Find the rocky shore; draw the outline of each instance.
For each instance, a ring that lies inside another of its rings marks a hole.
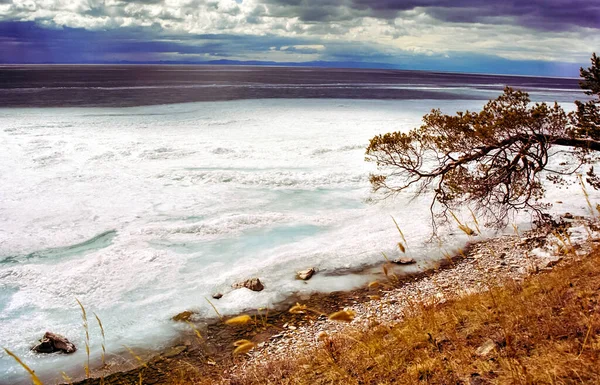
[[[344,309],[350,310],[356,315],[352,323],[341,323],[322,317],[301,326],[295,326],[288,324],[286,329],[266,343],[258,344],[257,348],[250,353],[248,359],[237,364],[231,370],[232,374],[243,371],[245,367],[270,360],[288,359],[303,350],[317,347],[325,337],[338,333],[346,333],[347,329],[366,329],[381,324],[393,324],[402,319],[408,307],[417,303],[437,304],[470,293],[482,291],[501,281],[511,280],[520,281],[529,275],[548,270],[563,260],[577,258],[587,254],[600,239],[594,223],[581,217],[575,218],[567,213],[559,225],[542,227],[520,234],[506,235],[478,242],[476,236],[466,250],[445,266],[401,282],[382,282],[369,289],[370,299],[364,302],[358,301]]]
[[[470,293],[485,290],[496,282],[510,280],[520,281],[529,275],[545,271],[564,260],[577,258],[588,253],[600,237],[595,221],[566,215],[558,225],[540,227],[521,234],[505,235],[479,242],[476,235],[465,249],[431,269],[413,275],[401,275],[401,267],[386,266],[388,273],[366,287],[351,291],[292,298],[280,306],[281,310],[251,314],[253,321],[245,325],[231,326],[217,320],[196,323],[172,348],[149,360],[142,367],[105,376],[104,383],[109,384],[137,378],[142,371],[145,384],[164,384],[178,369],[193,367],[198,376],[224,378],[241,373],[249,366],[275,360],[288,359],[301,352],[318,347],[322,340],[337,333],[369,328],[382,324],[393,324],[401,320],[410,306],[419,303],[436,304]],[[233,356],[234,342],[241,339],[251,341],[256,346],[248,354]],[[332,321],[325,315],[344,309],[354,312],[354,320],[348,323]],[[312,310],[293,314],[287,311],[296,302]],[[80,384],[97,384],[101,380],[86,380]]]

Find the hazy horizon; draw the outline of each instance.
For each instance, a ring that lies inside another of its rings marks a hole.
[[[548,78],[579,79],[578,70],[584,66],[572,65],[572,75],[562,74],[554,75],[544,72],[512,72],[508,70],[501,72],[453,69],[404,68],[401,64],[396,66],[384,63],[338,62],[329,61],[299,62],[275,62],[254,60],[242,61],[222,59],[202,62],[188,61],[127,61],[85,62],[33,62],[29,63],[17,62],[0,62],[0,67],[31,66],[150,66],[182,66],[249,67],[262,67],[297,68],[367,70],[380,70],[433,73],[464,74],[516,77],[531,77]]]
[[[505,75],[475,74],[403,70],[310,67],[302,66],[182,65],[153,65],[143,64],[119,65],[64,65],[0,66],[0,107],[118,107],[254,99],[352,99],[375,100],[483,100],[496,96],[507,86],[530,92],[533,101],[543,101],[559,90],[560,102],[569,102],[585,96],[581,91],[577,79]]]

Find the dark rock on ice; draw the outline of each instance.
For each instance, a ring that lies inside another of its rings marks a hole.
[[[393,261],[393,263],[403,265],[407,265],[416,263],[416,261],[412,258],[398,258]]]
[[[314,268],[310,268],[305,270],[299,271],[297,273],[298,278],[305,281],[310,279],[315,273],[316,272]]]
[[[69,341],[68,339],[63,336],[49,332],[46,332],[43,337],[38,344],[34,346],[31,350],[40,353],[48,353],[61,352],[69,354],[73,353],[77,350],[74,344]]]

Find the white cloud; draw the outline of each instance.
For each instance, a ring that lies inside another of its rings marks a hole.
[[[434,18],[421,8],[401,12],[394,18],[378,18],[355,9],[335,5],[335,19],[305,21],[320,15],[306,15],[307,9],[299,10],[303,15],[290,14],[290,8],[267,0],[245,0],[240,3],[234,0],[143,0],[131,1],[109,0],[14,0],[11,4],[0,4],[0,19],[37,21],[42,24],[83,28],[95,30],[139,26],[159,26],[166,31],[182,34],[219,34],[297,37],[316,39],[324,43],[315,45],[295,46],[295,51],[310,50],[317,52],[324,51],[328,42],[345,42],[370,43],[420,54],[438,54],[443,55],[454,52],[469,52],[498,56],[510,59],[556,60],[573,62],[585,60],[593,50],[600,47],[600,35],[596,29],[575,28],[569,31],[554,32],[533,30],[519,25],[509,25],[510,17],[502,24],[444,22]],[[347,0],[338,4],[348,4]],[[279,51],[287,50],[280,47]]]

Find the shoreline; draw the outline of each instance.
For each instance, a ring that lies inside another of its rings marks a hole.
[[[289,313],[288,309],[296,303],[303,303],[312,308],[319,308],[323,314],[339,311],[341,308],[372,300],[368,297],[373,294],[369,288],[363,286],[350,290],[304,294],[295,293],[275,304],[267,311],[260,312],[255,309],[223,317],[228,319],[244,314],[257,318],[256,324],[237,327],[228,326],[217,316],[191,320],[195,328],[190,327],[171,340],[167,347],[161,350],[142,350],[134,352],[141,358],[146,358],[141,362],[126,350],[110,354],[123,360],[123,364],[115,364],[102,368],[100,359],[96,360],[92,366],[92,378],[86,380],[83,368],[73,378],[72,385],[89,385],[119,383],[123,381],[139,381],[139,371],[151,372],[152,381],[148,384],[161,384],[157,380],[163,377],[164,367],[171,367],[174,361],[181,360],[190,361],[210,367],[207,372],[212,373],[211,367],[228,366],[235,364],[231,354],[233,344],[236,340],[247,339],[250,334],[260,347],[279,338],[290,326],[297,327],[310,324],[328,318],[314,314],[309,317]],[[431,276],[444,269],[452,268],[455,263],[465,258],[469,251],[479,241],[470,241],[465,246],[462,253],[458,253],[451,258],[427,262],[428,267],[415,272],[400,272],[403,267],[416,265],[402,265],[392,264],[394,269],[393,273],[398,277],[397,285],[399,286]],[[343,274],[368,275],[385,277],[379,267],[387,263],[383,262],[346,270]],[[211,298],[211,302],[218,307],[218,300]],[[202,335],[202,340],[197,339],[196,330]],[[183,324],[190,321],[171,321]],[[263,326],[263,319],[268,326]]]
[[[415,302],[440,303],[473,292],[482,291],[496,279],[508,277],[518,282],[531,274],[550,269],[564,258],[553,233],[562,226],[579,229],[573,246],[575,254],[582,253],[592,242],[580,242],[581,228],[589,226],[591,221],[578,217],[553,227],[547,226],[530,230],[520,235],[503,235],[483,240],[472,239],[463,250],[449,259],[442,259],[434,266],[418,272],[402,275],[392,284],[384,282],[378,289],[363,287],[348,291],[292,296],[274,306],[277,310],[245,312],[255,318],[253,322],[239,326],[227,326],[216,317],[194,322],[194,328],[183,332],[171,345],[148,360],[128,368],[124,365],[110,368],[104,373],[96,371],[92,375],[106,377],[78,381],[73,384],[82,385],[119,383],[123,381],[139,381],[140,373],[148,384],[162,384],[180,368],[192,366],[199,376],[208,377],[237,373],[249,365],[259,364],[268,360],[278,360],[318,346],[323,333],[341,333],[347,328],[371,327],[375,323],[394,323],[403,318],[403,309]],[[323,315],[348,308],[356,312],[356,319],[350,324],[332,322]],[[251,340],[256,346],[245,358],[232,356],[234,342],[241,339]],[[286,310],[296,302],[322,313],[292,314]],[[363,271],[371,270],[374,266],[368,266]],[[196,330],[200,333],[201,338],[196,336]]]

